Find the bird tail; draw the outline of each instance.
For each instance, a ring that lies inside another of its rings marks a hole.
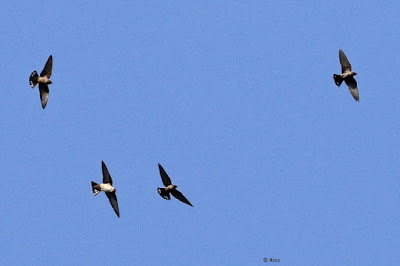
[[[341,75],[334,74],[333,77],[336,85],[339,86],[340,86],[343,81],[343,79]]]
[[[36,71],[36,70],[32,72],[29,79],[30,86],[33,88],[36,86],[38,77],[39,77]]]
[[[92,191],[95,197],[99,192],[100,194],[100,190],[98,190],[98,184],[92,181],[91,180]]]
[[[168,200],[170,200],[170,196],[169,192],[166,191],[165,188],[159,188],[158,186],[157,190],[160,196],[165,199]]]

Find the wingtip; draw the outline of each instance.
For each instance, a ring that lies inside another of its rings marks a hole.
[[[195,207],[188,201],[184,203],[186,203],[186,204],[192,207]]]
[[[188,202],[186,203],[192,207],[194,207],[190,202],[189,200]]]

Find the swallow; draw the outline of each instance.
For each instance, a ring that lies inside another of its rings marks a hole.
[[[353,97],[358,103],[359,99],[359,93],[356,80],[355,81],[354,76],[358,74],[357,73],[352,71],[352,69],[351,65],[344,52],[340,49],[339,52],[339,58],[342,69],[342,73],[341,75],[337,74],[333,74],[333,77],[336,85],[339,87],[343,81],[344,80],[349,89],[349,90]]]
[[[92,181],[91,183],[92,187],[92,191],[94,195],[95,196],[102,191],[104,191],[109,200],[111,205],[115,212],[118,217],[120,217],[120,215],[117,198],[116,195],[116,191],[115,187],[112,186],[113,182],[110,174],[104,162],[102,161],[103,184],[98,184]]]
[[[170,200],[170,193],[177,199],[193,207],[193,206],[180,191],[176,190],[177,186],[172,184],[171,180],[168,175],[160,164],[158,164],[159,170],[163,184],[164,184],[165,188],[162,188],[158,187],[157,191],[161,197],[167,200]]]
[[[53,62],[52,55],[50,55],[44,67],[44,68],[40,74],[40,76],[39,77],[36,71],[36,70],[31,73],[29,80],[30,85],[33,89],[35,87],[38,82],[39,84],[39,89],[42,107],[44,109],[46,106],[48,99],[49,95],[49,91],[48,84],[52,84],[51,80],[50,79],[52,72],[52,68]]]

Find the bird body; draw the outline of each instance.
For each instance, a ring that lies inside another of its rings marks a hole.
[[[171,191],[176,188],[178,187],[175,185],[167,185],[169,186],[165,187],[165,191],[169,192],[170,191]]]
[[[102,184],[98,184],[92,181],[92,188],[94,191],[92,192],[96,195],[95,196],[102,191],[107,192],[116,192],[116,189],[112,185],[108,183]]]
[[[50,77],[44,76],[46,77],[37,77],[36,82],[36,83],[51,84],[52,84],[52,83],[49,78]]]
[[[352,68],[350,63],[346,56],[342,50],[339,50],[339,59],[342,69],[342,74],[333,74],[333,77],[336,85],[339,87],[344,80],[347,86],[348,86],[349,90],[353,97],[358,103],[359,99],[359,94],[356,79],[355,81],[354,76],[358,74],[357,73],[352,71]]]
[[[119,208],[117,199],[116,194],[116,189],[113,185],[113,182],[110,174],[104,162],[102,160],[102,163],[103,183],[99,184],[95,182],[91,181],[92,191],[94,195],[95,196],[101,192],[102,191],[104,191],[109,200],[109,201],[117,216],[120,217]]]
[[[352,71],[347,71],[343,73],[342,73],[341,77],[344,79],[351,77],[355,77],[353,76],[357,75],[357,73]]]
[[[171,180],[168,175],[160,164],[158,164],[160,175],[162,179],[162,181],[165,187],[163,188],[158,187],[157,190],[160,196],[166,200],[170,200],[170,194],[171,194],[177,199],[193,207],[193,206],[180,191],[177,190],[177,185],[172,184]]]
[[[33,89],[38,83],[39,85],[39,89],[42,107],[43,109],[46,107],[49,95],[49,90],[48,85],[53,83],[50,79],[52,72],[52,68],[53,62],[52,55],[50,55],[46,63],[44,68],[40,74],[40,77],[36,71],[36,70],[31,73],[29,80],[30,85]]]

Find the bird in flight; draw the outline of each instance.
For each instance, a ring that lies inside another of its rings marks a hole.
[[[52,68],[53,62],[52,55],[50,55],[42,71],[39,76],[35,69],[31,74],[29,80],[30,85],[33,89],[35,87],[38,82],[39,84],[39,89],[42,107],[44,109],[46,106],[48,99],[49,95],[49,91],[48,84],[52,84],[51,80],[50,79],[52,72]]]
[[[168,175],[160,164],[158,164],[159,170],[163,184],[164,184],[165,188],[162,188],[158,187],[157,191],[161,197],[167,200],[171,200],[170,195],[171,194],[177,199],[193,207],[193,206],[180,191],[176,190],[177,186],[172,184],[171,180]]]
[[[102,191],[104,191],[109,200],[111,205],[115,212],[118,217],[120,217],[120,214],[116,195],[116,191],[115,187],[112,186],[113,182],[110,174],[104,162],[102,161],[103,184],[98,184],[92,181],[91,183],[92,187],[92,191],[94,195],[95,196]]]
[[[342,73],[341,75],[337,74],[334,74],[333,76],[336,86],[340,86],[343,81],[344,80],[349,89],[349,90],[353,97],[358,103],[359,99],[359,93],[356,80],[355,81],[354,76],[358,74],[357,73],[352,71],[352,68],[350,63],[344,52],[340,49],[339,52],[339,58],[342,69]]]

